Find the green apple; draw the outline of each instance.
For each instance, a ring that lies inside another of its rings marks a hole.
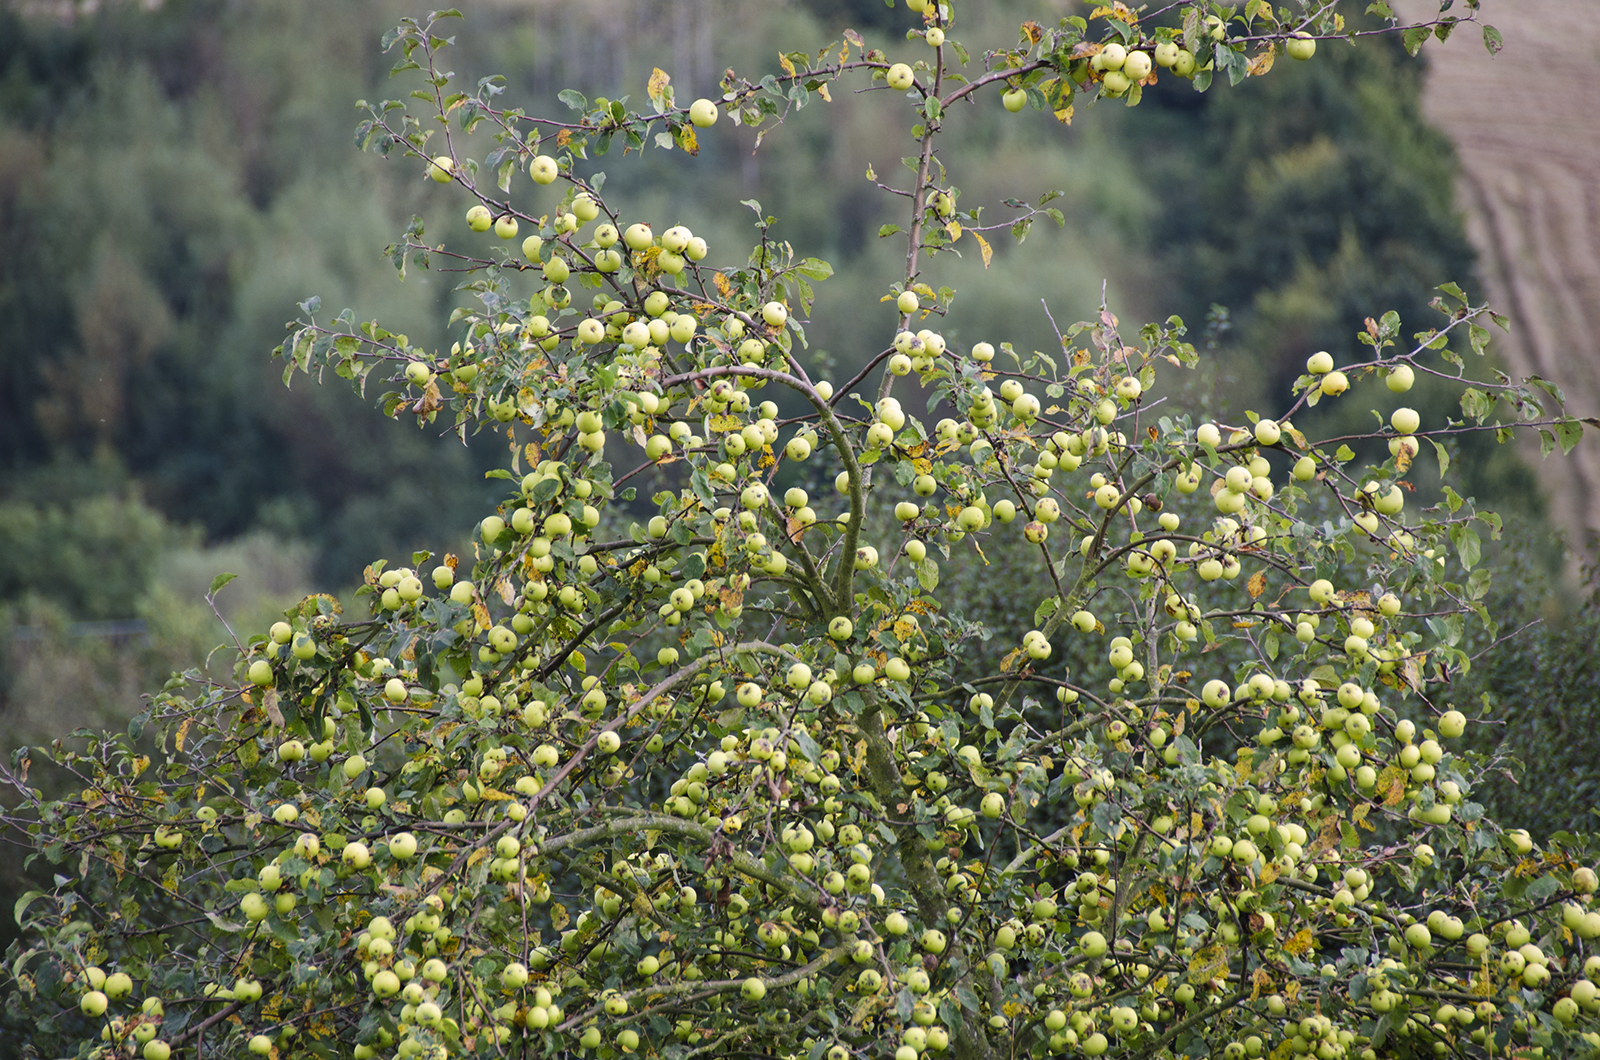
[[[1385,379],[1386,386],[1393,393],[1404,393],[1410,390],[1414,382],[1414,371],[1409,365],[1400,364],[1390,370]]]
[[[262,658],[252,662],[248,670],[248,679],[254,685],[260,687],[270,686],[275,682],[270,662]]]
[[[408,860],[415,856],[418,848],[418,842],[414,835],[408,832],[400,832],[389,838],[387,845],[391,856],[398,860]]]
[[[436,183],[447,183],[452,180],[455,167],[453,158],[447,155],[439,155],[429,161],[428,168],[428,174]]]
[[[1027,104],[1027,92],[1020,88],[1007,90],[1002,96],[1002,104],[1009,113],[1019,113]]]
[[[476,204],[467,211],[466,218],[468,224],[472,231],[481,233],[489,230],[494,223],[494,219],[489,209],[481,204]]]
[[[80,1010],[83,1014],[92,1018],[101,1017],[108,1009],[108,999],[106,994],[98,990],[93,990],[84,994],[80,1001]]]
[[[1285,41],[1285,51],[1292,59],[1303,61],[1312,58],[1316,50],[1316,42],[1307,31],[1298,31],[1291,38]]]
[[[367,868],[371,862],[370,850],[364,843],[356,842],[351,842],[346,844],[341,853],[342,860],[353,869],[360,870]]]
[[[654,241],[654,235],[650,225],[646,223],[640,222],[629,226],[624,232],[623,241],[631,250],[641,251],[653,245]]]
[[[896,63],[889,67],[886,77],[887,83],[890,88],[899,91],[907,90],[913,85],[915,80],[912,68],[904,63]]]
[[[600,205],[590,194],[583,192],[575,196],[571,205],[572,213],[581,223],[587,223],[596,219],[600,212]]]
[[[545,155],[539,155],[531,160],[529,166],[529,175],[536,184],[547,185],[555,181],[560,170],[555,159]]]
[[[515,238],[518,232],[519,226],[516,218],[509,214],[504,214],[495,220],[493,227],[495,235],[504,240],[509,240]]]
[[[761,1001],[766,995],[767,991],[766,986],[762,980],[754,976],[745,980],[741,988],[741,995],[746,1001],[753,1002]]]
[[[715,102],[709,99],[702,98],[696,100],[689,109],[689,117],[692,124],[699,128],[708,128],[715,124],[719,116],[719,110]]]

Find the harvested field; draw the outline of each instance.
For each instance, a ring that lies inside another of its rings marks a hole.
[[[1455,141],[1462,165],[1460,197],[1491,304],[1512,317],[1512,335],[1496,333],[1495,348],[1513,374],[1536,374],[1560,385],[1574,414],[1600,414],[1600,85],[1593,73],[1600,65],[1600,4],[1593,0],[1504,0],[1483,4],[1485,18],[1504,33],[1505,50],[1491,58],[1473,26],[1443,44],[1433,40],[1423,49],[1431,64],[1424,91],[1424,112]],[[1593,561],[1600,536],[1600,434],[1591,431],[1566,462],[1554,456],[1540,467],[1554,516],[1574,548]],[[1437,6],[1425,1],[1406,5],[1405,14],[1421,18]]]

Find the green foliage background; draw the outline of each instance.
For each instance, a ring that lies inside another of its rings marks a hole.
[[[250,571],[224,595],[222,616],[250,631],[312,587],[351,585],[372,558],[458,546],[491,491],[481,475],[501,454],[391,424],[342,386],[284,388],[267,358],[296,302],[315,292],[327,307],[356,306],[440,348],[453,295],[448,274],[413,272],[403,285],[377,251],[440,192],[411,165],[354,151],[352,101],[392,94],[376,38],[409,8],[387,0],[340,2],[177,0],[155,10],[115,3],[67,25],[0,9],[0,501],[0,745],[46,739],[78,724],[115,725],[171,668],[194,664],[228,635],[199,597],[215,570]],[[1210,416],[1275,402],[1317,348],[1348,356],[1365,315],[1396,309],[1413,332],[1433,323],[1428,290],[1451,278],[1474,292],[1472,255],[1453,205],[1451,149],[1419,115],[1420,65],[1393,48],[1322,48],[1313,62],[1203,96],[1170,78],[1131,113],[1079,112],[1069,128],[1032,111],[1015,119],[979,109],[950,116],[968,196],[1021,185],[1059,193],[1064,227],[1040,220],[1020,246],[997,230],[993,268],[965,286],[943,333],[1049,350],[1055,341],[1041,298],[1062,326],[1095,312],[1102,290],[1124,321],[1177,312],[1223,353],[1216,373],[1167,398]],[[808,327],[812,355],[843,378],[881,346],[886,316],[858,294],[889,254],[874,237],[888,209],[865,175],[895,185],[903,172],[870,115],[847,100],[797,113],[753,155],[748,132],[718,129],[692,164],[676,157],[620,167],[613,183],[638,209],[730,242],[750,218],[724,206],[752,196],[781,220],[777,235],[836,265]],[[1484,802],[1507,823],[1541,831],[1580,827],[1600,785],[1591,646],[1600,611],[1559,584],[1559,555],[1528,471],[1509,450],[1484,443],[1455,454],[1454,486],[1489,506],[1522,511],[1496,561],[1510,575],[1493,606],[1502,633],[1542,618],[1521,650],[1493,653],[1461,681],[1459,706],[1488,701],[1480,748],[1514,744],[1538,765],[1533,782],[1508,780]],[[515,95],[639,93],[653,64],[673,71],[684,42],[667,5],[637,7],[637,24],[606,26],[579,5],[488,5],[472,14],[458,61],[511,74]],[[686,9],[717,22],[710,56],[678,90],[704,94],[725,65],[761,66],[779,42],[836,40],[846,24],[894,51],[912,13],[869,0],[753,5],[702,0]],[[1000,629],[1027,622],[1004,551],[945,565]],[[128,644],[85,637],[74,622],[143,618],[146,632]],[[1009,0],[962,12],[999,35],[1033,10]],[[1409,397],[1428,419],[1451,413],[1421,387]]]

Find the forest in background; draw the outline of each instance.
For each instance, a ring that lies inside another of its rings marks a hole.
[[[402,285],[380,252],[415,212],[440,217],[451,193],[425,180],[415,160],[381,160],[353,148],[354,100],[395,94],[377,37],[409,8],[399,3],[179,0],[156,8],[116,3],[73,21],[0,12],[0,416],[0,745],[46,739],[78,724],[115,724],[173,668],[195,665],[228,636],[200,598],[217,570],[244,574],[217,601],[223,618],[249,632],[309,590],[353,586],[372,559],[460,545],[492,492],[482,478],[501,452],[387,422],[368,402],[338,386],[285,388],[269,356],[297,302],[312,294],[448,349],[449,275],[413,271]],[[1181,314],[1199,341],[1216,346],[1212,367],[1171,399],[1222,417],[1286,388],[1310,352],[1351,356],[1364,317],[1396,309],[1412,331],[1431,325],[1430,288],[1451,279],[1477,294],[1472,255],[1454,206],[1451,145],[1421,119],[1417,91],[1426,67],[1393,48],[1322,48],[1313,62],[1204,96],[1169,78],[1133,110],[1094,108],[1061,125],[1045,113],[956,112],[949,164],[997,222],[1012,215],[986,196],[1022,181],[1062,213],[1062,226],[1040,219],[1020,246],[997,231],[993,267],[965,277],[945,334],[1048,350],[1055,342],[1041,299],[1062,325],[1095,312],[1102,290],[1122,320]],[[893,183],[901,160],[882,153],[892,131],[846,99],[796,112],[752,154],[749,133],[719,126],[693,161],[678,154],[595,160],[633,211],[690,225],[717,249],[747,237],[740,211],[698,216],[680,203],[753,199],[780,221],[774,234],[835,265],[808,327],[812,355],[845,376],[886,342],[885,317],[850,296],[883,255],[876,232],[895,218],[865,174]],[[778,43],[836,41],[847,25],[894,52],[913,14],[870,0],[748,4],[721,0],[620,0],[586,5],[485,3],[469,7],[454,59],[509,76],[508,95],[548,109],[566,86],[590,96],[640,94],[653,66],[672,73],[681,98],[712,91],[722,69],[774,62]],[[1510,572],[1494,608],[1506,629],[1545,617],[1513,664],[1463,677],[1462,697],[1493,693],[1508,722],[1531,732],[1545,762],[1577,771],[1571,799],[1556,806],[1507,783],[1508,817],[1534,828],[1569,827],[1594,799],[1590,643],[1600,620],[1593,605],[1557,585],[1558,560],[1531,473],[1515,452],[1485,443],[1453,461],[1454,488],[1516,515],[1500,561]],[[989,39],[1005,43],[1040,6],[1005,0],[972,11]],[[1407,400],[1443,417],[1420,385]]]

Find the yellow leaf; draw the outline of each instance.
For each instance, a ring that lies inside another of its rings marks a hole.
[[[189,729],[193,720],[192,718],[186,718],[180,725],[174,737],[174,743],[175,749],[181,752]]]
[[[1272,69],[1276,53],[1276,46],[1269,44],[1266,48],[1259,52],[1251,62],[1248,69],[1248,76],[1263,76]]]
[[[793,77],[795,74],[795,69],[793,65],[787,57],[779,52],[779,62],[780,66],[788,76]]]
[[[945,230],[950,236],[953,242],[959,240],[962,233],[962,228],[959,222],[955,220],[950,220],[945,226]]]
[[[699,151],[698,142],[695,127],[691,124],[686,123],[678,130],[676,138],[679,147],[691,156],[697,156]]]
[[[720,272],[713,273],[714,284],[721,295],[726,298],[730,295],[731,291],[730,283],[724,274]]]
[[[274,688],[266,691],[262,704],[263,708],[275,726],[282,728],[285,724],[285,720],[278,706],[278,691]]]
[[[647,93],[653,102],[660,104],[664,97],[665,91],[671,80],[669,75],[659,68],[654,68],[647,84]]]
[[[742,430],[743,423],[738,416],[730,414],[719,414],[709,418],[708,425],[711,430],[717,432],[726,432]]]
[[[825,102],[831,102],[831,96],[828,89],[828,87],[825,83],[818,86],[817,93]]]
[[[550,917],[554,931],[563,931],[570,921],[570,915],[566,907],[560,903],[553,903],[550,910]]]
[[[1055,118],[1062,124],[1070,125],[1074,115],[1074,105],[1070,103],[1063,108],[1054,111]]]
[[[1298,955],[1307,951],[1312,947],[1313,935],[1309,928],[1303,928],[1283,944],[1283,949],[1293,955]]]
[[[1376,790],[1384,795],[1384,805],[1389,806],[1397,805],[1405,796],[1407,772],[1399,767],[1392,765],[1385,768],[1380,774],[1377,781]]]
[[[977,231],[972,233],[980,248],[980,253],[983,265],[986,269],[990,266],[993,251],[990,245]]]
[[[1198,950],[1189,963],[1188,977],[1191,983],[1197,983],[1212,979],[1227,968],[1228,954],[1227,948],[1219,943]]]
[[[1264,571],[1259,570],[1247,580],[1247,590],[1252,600],[1259,599],[1265,590],[1266,584],[1266,576]]]
[[[473,614],[476,621],[477,627],[480,631],[486,630],[491,627],[492,623],[488,610],[480,600],[474,600],[472,608]]]

